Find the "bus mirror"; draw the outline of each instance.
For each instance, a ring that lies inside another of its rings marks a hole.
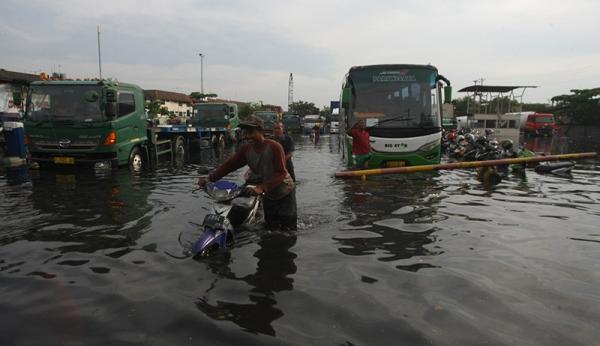
[[[18,92],[13,92],[13,104],[16,106],[20,106],[22,102],[22,99],[21,92],[16,91]]]
[[[117,90],[112,88],[107,88],[106,91],[106,102],[108,103],[112,103],[117,101]]]
[[[347,87],[345,88],[343,88],[342,97],[342,102],[349,102],[351,95],[351,89]]]
[[[99,98],[97,91],[93,90],[87,90],[84,95],[85,101],[90,102],[96,102]]]
[[[452,87],[450,86],[445,86],[444,89],[444,103],[451,103],[452,99]]]

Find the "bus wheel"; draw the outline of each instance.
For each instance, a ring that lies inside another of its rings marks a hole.
[[[137,172],[142,170],[143,166],[144,168],[144,163],[143,156],[139,147],[135,146],[130,153],[128,165],[131,171]]]

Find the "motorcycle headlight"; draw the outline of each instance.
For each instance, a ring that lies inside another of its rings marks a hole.
[[[229,221],[226,217],[221,215],[209,214],[210,215],[206,215],[204,220],[202,224],[204,228],[210,228],[216,230],[226,230],[229,226],[230,225]]]

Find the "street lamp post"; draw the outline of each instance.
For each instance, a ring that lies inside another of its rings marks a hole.
[[[203,79],[203,60],[204,54],[200,53],[199,54],[199,55],[201,59],[201,92],[204,96]]]

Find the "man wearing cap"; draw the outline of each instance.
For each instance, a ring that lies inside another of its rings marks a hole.
[[[246,182],[256,186],[252,189],[255,194],[264,194],[263,205],[266,224],[268,229],[279,228],[295,230],[297,226],[297,215],[295,191],[295,185],[286,168],[284,151],[281,145],[275,141],[264,137],[264,122],[256,116],[250,116],[247,120],[241,121],[239,125],[242,131],[242,138],[250,143],[242,145],[236,153],[222,164],[206,178],[202,176],[198,181],[198,186],[203,187],[208,181],[215,182],[231,172],[248,165],[252,173]]]

